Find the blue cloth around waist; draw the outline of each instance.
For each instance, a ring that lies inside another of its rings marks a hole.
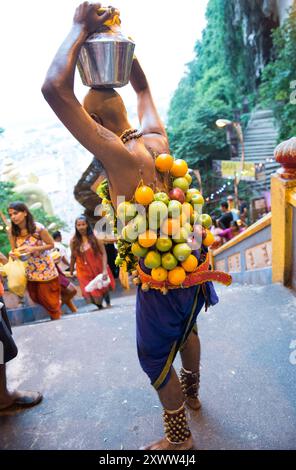
[[[209,304],[214,305],[219,301],[212,283],[206,283],[204,292],[201,286],[194,286],[189,288],[169,290],[168,295],[163,295],[159,290],[151,289],[146,292],[142,291],[141,287],[138,286],[136,308],[137,338],[137,345],[139,360],[142,368],[149,377],[152,384],[158,383],[157,389],[164,386],[170,378],[171,363],[168,368],[168,362],[169,358],[173,360],[179,349],[190,333],[196,322],[196,319],[205,302],[205,293]],[[167,373],[159,384],[159,379],[167,368]],[[175,354],[172,352],[175,348]]]

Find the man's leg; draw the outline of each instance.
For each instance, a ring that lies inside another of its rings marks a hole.
[[[158,392],[159,398],[164,408],[168,410],[176,410],[180,408],[184,402],[184,398],[179,379],[174,368],[172,366],[170,378],[166,385],[163,386]]]
[[[106,303],[107,308],[108,307],[111,307],[111,303],[110,294],[108,290],[107,294],[106,292],[103,297]]]
[[[195,372],[199,372],[200,368],[200,342],[198,334],[191,332],[183,346],[180,352],[182,363],[183,368],[190,371]]]
[[[17,348],[14,342],[8,317],[3,299],[0,297],[1,308],[0,309],[0,347],[1,345],[0,356],[0,411],[14,405],[25,407],[34,406],[42,400],[42,395],[37,392],[11,392],[7,389],[6,366],[6,362],[8,362],[17,356]]]
[[[192,409],[199,409],[201,405],[198,396],[199,375],[200,361],[200,342],[198,334],[191,332],[183,346],[180,352],[183,367],[181,373],[181,383],[173,367],[172,366],[170,378],[166,385],[161,388],[158,392],[159,398],[168,415],[172,414],[173,416],[180,409],[181,413],[184,417],[185,415],[182,410],[184,399],[184,393],[186,398],[186,402]],[[165,438],[149,446],[149,450],[156,450],[160,449],[165,450],[179,450],[190,449],[193,444],[191,436],[181,445],[177,445],[171,444],[167,438]]]
[[[4,364],[0,364],[0,404],[1,404],[7,400],[8,393],[7,389],[6,372],[6,365]]]
[[[192,448],[193,443],[190,431],[187,423],[184,405],[184,396],[182,390],[180,381],[173,367],[172,366],[170,377],[167,383],[162,388],[158,390],[158,395],[164,409],[163,418],[164,416],[165,431],[166,437],[156,442],[145,448],[147,450],[188,450]]]
[[[197,411],[201,406],[200,399],[199,401],[198,395],[200,376],[200,342],[199,338],[198,333],[191,332],[187,340],[183,346],[180,352],[182,363],[182,367],[180,375],[182,385],[182,389],[186,398],[186,402],[189,407]]]
[[[138,288],[137,301],[137,336],[138,354],[141,365],[156,389],[164,409],[163,415],[165,430],[165,438],[145,448],[149,450],[188,450],[192,448],[193,442],[186,418],[184,396],[179,378],[171,365],[187,328],[192,328],[192,325],[204,302],[203,296],[199,296],[200,290],[179,289],[171,292],[170,296],[164,296],[157,291],[152,290],[145,294]],[[189,341],[186,346],[185,359],[186,365],[190,367],[194,364],[197,369],[198,358],[196,347],[196,338]],[[184,321],[171,325],[170,320],[173,314],[177,316],[183,313]],[[193,305],[184,312],[182,311],[182,305]]]
[[[19,391],[9,392],[7,388],[6,365],[4,364],[0,364],[0,411],[8,408],[12,406],[27,407],[31,407],[36,405],[42,401],[42,395],[38,392],[31,392]]]

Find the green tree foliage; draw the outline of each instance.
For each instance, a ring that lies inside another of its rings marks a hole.
[[[20,201],[24,202],[24,197],[18,194],[13,191],[14,184],[7,182],[0,182],[0,209],[7,218],[7,207],[11,202]],[[10,251],[10,247],[6,232],[6,227],[1,218],[0,220],[0,251],[6,254]]]
[[[20,194],[14,192],[14,184],[9,182],[0,182],[0,209],[6,218],[8,217],[7,210],[8,205],[12,202],[19,201],[26,203],[26,198]],[[47,227],[54,223],[56,227],[52,230],[56,230],[65,227],[65,225],[58,217],[54,216],[50,216],[41,208],[39,209],[34,209],[31,211],[35,219]],[[8,239],[4,222],[0,218],[0,251],[7,255],[10,250],[10,245]]]
[[[209,0],[207,11],[207,26],[203,33],[202,40],[197,42],[195,46],[195,58],[188,66],[188,71],[181,81],[171,102],[168,117],[168,131],[172,152],[176,158],[184,158],[192,168],[197,168],[202,171],[202,179],[207,188],[207,195],[222,184],[217,178],[213,178],[212,171],[212,159],[229,159],[229,146],[226,140],[225,130],[218,130],[215,123],[218,118],[234,119],[233,111],[241,106],[245,94],[252,98],[256,86],[255,81],[250,80],[250,72],[252,64],[245,49],[241,24],[233,24],[235,2],[224,0]]]
[[[295,99],[291,101],[292,91],[292,86],[296,90],[296,30],[296,4],[292,9],[289,17],[281,27],[275,30],[273,34],[274,54],[273,60],[266,66],[263,72],[262,83],[260,89],[260,95],[265,104],[273,109],[276,118],[279,123],[280,129],[279,140],[284,140],[292,137],[296,135],[296,106]]]

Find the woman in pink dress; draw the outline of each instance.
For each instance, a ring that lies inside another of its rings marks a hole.
[[[103,242],[97,239],[86,217],[85,216],[81,216],[75,220],[75,234],[71,241],[71,256],[70,271],[73,276],[75,264],[76,264],[76,268],[77,276],[83,296],[89,303],[93,303],[98,306],[99,310],[103,308],[102,301],[105,300],[108,306],[110,306],[110,301],[109,290],[115,288],[115,282],[111,271],[107,263],[107,256]],[[85,288],[89,282],[93,280],[98,274],[103,274],[105,278],[109,276],[111,283],[107,288],[97,289],[91,292],[86,292]]]
[[[230,228],[223,230],[220,232],[219,236],[224,238],[226,243],[227,242],[231,240],[233,238],[238,235],[243,231],[244,231],[244,228],[239,226],[238,221],[232,221],[231,224]]]

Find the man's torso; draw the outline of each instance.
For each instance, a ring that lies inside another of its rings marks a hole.
[[[117,172],[113,172],[106,170],[107,175],[110,185],[110,193],[113,205],[117,207],[117,197],[124,196],[127,201],[130,201],[133,197],[138,185],[142,183],[151,187],[156,191],[163,191],[167,190],[167,186],[168,180],[156,171],[155,166],[155,157],[161,153],[168,153],[168,142],[161,136],[149,134],[141,139],[130,141],[125,144],[131,155],[131,164],[119,166]]]

